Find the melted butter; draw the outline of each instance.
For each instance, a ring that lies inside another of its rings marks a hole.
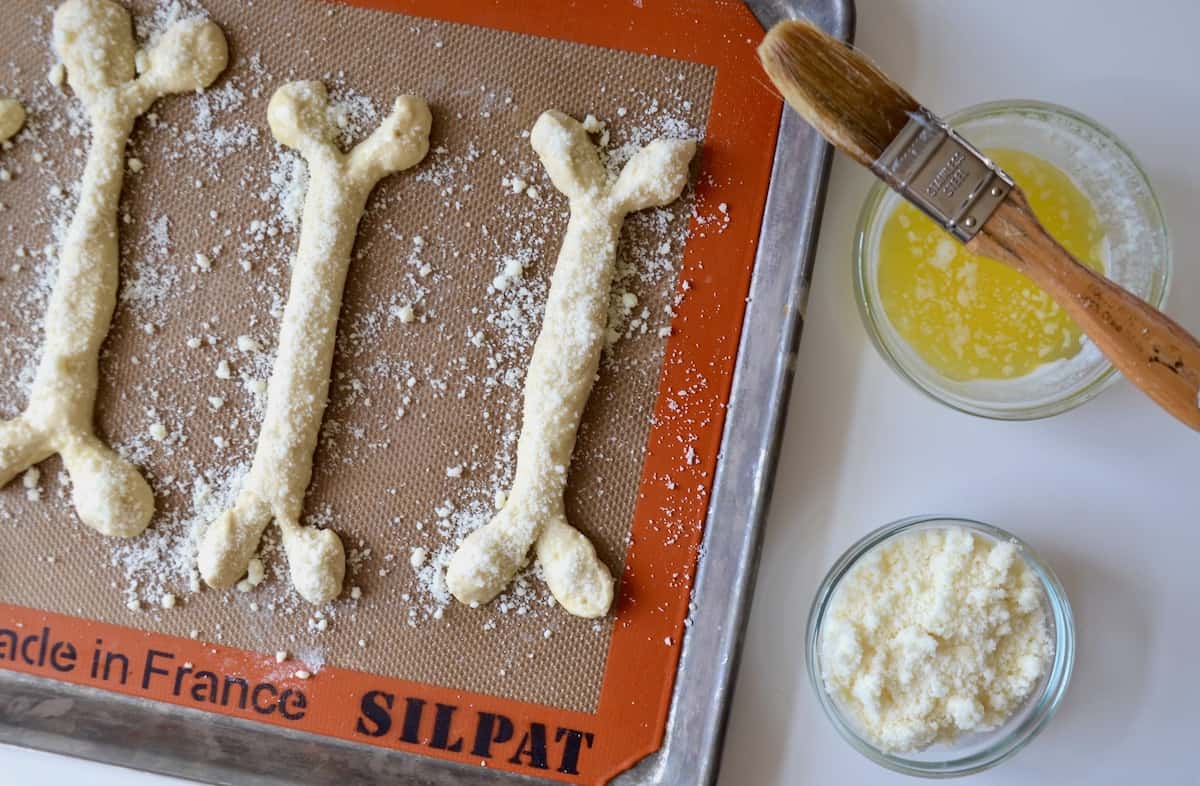
[[[946,377],[959,381],[1021,377],[1045,364],[1074,356],[1081,349],[1081,331],[1050,297],[1025,276],[999,262],[971,254],[914,207],[902,202],[887,219],[881,233],[877,279],[882,306],[895,329],[929,365]],[[1010,149],[991,149],[986,152],[1018,182],[1043,225],[1067,250],[1092,269],[1103,272],[1103,228],[1092,204],[1065,173],[1035,155]]]

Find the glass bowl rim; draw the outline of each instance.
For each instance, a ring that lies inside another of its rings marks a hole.
[[[899,519],[871,531],[851,545],[833,564],[823,579],[811,605],[806,627],[805,653],[809,682],[826,717],[844,740],[860,753],[880,766],[903,774],[932,778],[959,777],[989,769],[1014,756],[1040,733],[1055,714],[1068,687],[1074,666],[1076,633],[1073,612],[1065,590],[1056,575],[1031,546],[1011,532],[975,519],[946,514],[926,514]],[[887,540],[912,530],[937,527],[961,526],[998,541],[1014,542],[1024,560],[1039,578],[1048,601],[1054,626],[1055,652],[1041,695],[1031,695],[1022,706],[1035,708],[1017,727],[982,750],[966,756],[933,761],[920,761],[884,752],[855,731],[851,722],[845,718],[826,688],[820,670],[820,637],[825,614],[834,591],[842,579],[864,554]]]
[[[1004,421],[1024,421],[1041,419],[1064,413],[1089,401],[1111,386],[1119,376],[1117,369],[1106,359],[1104,369],[1091,382],[1073,391],[1065,390],[1059,395],[1034,404],[1001,408],[958,399],[908,368],[886,344],[882,336],[886,315],[877,312],[867,292],[867,239],[881,215],[880,206],[891,191],[881,180],[872,184],[859,212],[853,243],[853,284],[857,306],[872,343],[888,365],[911,385],[929,397],[957,411],[983,418]],[[1094,119],[1077,111],[1055,103],[1031,99],[1009,99],[984,102],[968,106],[945,116],[946,122],[952,126],[1000,115],[1036,112],[1069,119],[1092,131],[1126,157],[1144,186],[1164,244],[1164,254],[1154,270],[1161,279],[1157,297],[1149,301],[1155,308],[1162,309],[1167,301],[1173,279],[1174,263],[1171,235],[1161,203],[1145,168],[1135,154],[1116,134]]]

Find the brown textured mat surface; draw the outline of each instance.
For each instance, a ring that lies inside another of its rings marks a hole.
[[[609,120],[614,144],[705,127],[715,72],[706,66],[315,2],[209,0],[203,4],[231,41],[231,66],[207,95],[167,97],[139,122],[130,147],[145,169],[126,178],[122,204],[122,298],[102,359],[98,425],[101,435],[133,455],[156,488],[158,511],[148,533],[128,544],[104,540],[75,519],[57,458],[44,462],[35,494],[18,479],[0,491],[0,601],[267,652],[285,649],[305,660],[583,711],[595,709],[612,623],[576,620],[548,604],[542,584],[532,577],[496,605],[472,610],[443,600],[428,580],[460,530],[486,518],[495,488],[511,477],[512,436],[519,424],[520,379],[567,214],[521,133],[548,107]],[[335,528],[354,556],[343,597],[317,614],[288,590],[285,559],[267,544],[267,582],[250,592],[189,591],[188,570],[198,511],[237,488],[233,468],[250,461],[260,415],[249,387],[268,374],[296,231],[279,214],[290,159],[271,139],[264,112],[273,89],[293,78],[321,78],[362,119],[369,103],[384,114],[397,92],[422,94],[434,110],[433,153],[415,169],[382,181],[362,223],[344,299],[331,397],[306,509],[310,521]],[[11,417],[24,407],[27,374],[36,360],[46,283],[52,276],[56,225],[68,219],[87,139],[73,98],[48,83],[50,8],[20,0],[0,28],[0,90],[21,98],[30,110],[28,129],[0,159],[14,177],[0,187],[0,416]],[[572,469],[567,512],[616,574],[620,574],[664,341],[656,332],[665,325],[689,207],[685,203],[625,223],[620,264],[642,268],[621,285],[639,297],[631,334],[611,348],[590,401]],[[488,289],[508,256],[527,262],[525,282],[500,294]],[[514,194],[501,182],[515,173],[540,190],[539,198]],[[393,307],[413,302],[424,320],[404,325]],[[237,336],[250,335],[265,347],[261,356],[237,350]],[[415,546],[431,552],[419,571],[409,564]],[[168,428],[164,443],[146,436],[155,422]],[[167,591],[180,597],[173,610],[155,605]],[[214,374],[221,359],[231,366],[232,380]],[[196,266],[197,252],[213,260],[208,272]],[[137,2],[134,11],[153,16],[153,3]]]

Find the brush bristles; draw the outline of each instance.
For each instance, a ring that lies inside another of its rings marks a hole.
[[[766,72],[791,106],[835,146],[869,168],[876,161],[919,106],[916,100],[875,66],[870,60],[850,46],[827,35],[809,23],[797,20],[779,22],[770,30],[758,48],[758,54]]]

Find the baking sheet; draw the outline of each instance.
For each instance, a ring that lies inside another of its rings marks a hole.
[[[785,119],[776,166],[801,175],[773,188],[759,254],[733,398],[730,404],[724,455],[713,488],[712,515],[724,521],[750,521],[749,528],[709,528],[695,594],[698,609],[685,640],[683,657],[664,748],[620,779],[624,782],[704,782],[713,777],[729,683],[746,604],[755,551],[783,400],[790,377],[789,359],[798,333],[828,152],[805,130]],[[388,776],[471,783],[489,774],[451,764],[411,759],[332,740],[322,740],[277,729],[255,729],[254,739],[297,757],[294,764],[285,763],[290,757],[265,762],[243,756],[247,728],[237,721],[207,715],[203,744],[198,748],[187,734],[197,713],[78,688],[50,686],[36,679],[3,672],[5,739],[221,782],[276,783],[299,778],[309,782],[364,782]],[[803,9],[835,33],[848,35],[851,19],[848,7],[817,3]],[[86,743],[76,740],[78,726],[105,730],[99,743]],[[761,19],[768,23],[784,8],[771,4],[755,4]],[[137,727],[144,744],[132,750],[123,731]],[[69,712],[45,698],[68,694]]]

